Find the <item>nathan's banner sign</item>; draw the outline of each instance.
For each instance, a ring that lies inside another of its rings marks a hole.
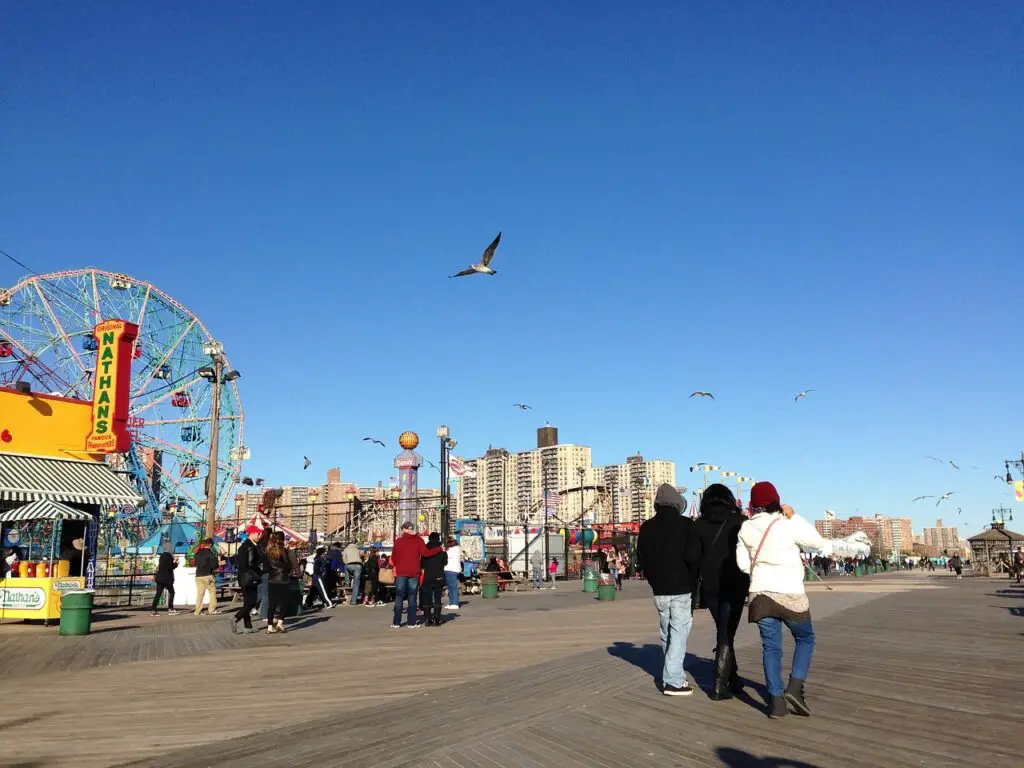
[[[46,604],[47,598],[46,593],[42,588],[34,587],[25,588],[15,587],[0,588],[0,609],[9,610],[20,610],[35,611],[42,610]]]
[[[138,337],[138,325],[121,320],[108,320],[97,325],[93,331],[97,342],[94,395],[92,409],[92,430],[86,441],[86,450],[95,453],[122,453],[128,450],[132,438],[127,427],[130,390],[130,372],[132,357],[132,344]]]

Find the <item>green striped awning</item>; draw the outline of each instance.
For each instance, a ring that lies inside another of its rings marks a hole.
[[[143,499],[126,480],[116,474],[105,464],[97,462],[70,460],[11,454],[0,454],[0,501],[29,502],[43,500],[84,504],[113,505],[136,505]]]
[[[0,513],[0,522],[10,522],[36,520],[89,520],[93,517],[89,513],[69,507],[63,504],[49,500],[39,500],[6,512]]]

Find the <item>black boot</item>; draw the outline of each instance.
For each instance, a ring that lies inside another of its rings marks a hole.
[[[775,719],[784,717],[790,714],[787,706],[785,698],[782,696],[771,696],[768,706],[768,717]]]
[[[790,705],[796,714],[804,716],[811,716],[811,711],[804,697],[804,681],[793,678],[791,678],[784,694],[785,701]]]
[[[716,648],[715,661],[715,680],[713,689],[710,695],[711,700],[724,700],[733,698],[733,694],[730,688],[730,676],[734,667],[734,655],[732,649],[727,645],[722,645]]]

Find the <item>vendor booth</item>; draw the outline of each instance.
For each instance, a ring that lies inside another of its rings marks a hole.
[[[0,619],[20,619],[50,621],[60,618],[62,594],[81,589],[85,586],[85,579],[81,574],[85,572],[87,556],[84,537],[78,536],[75,527],[82,528],[92,520],[91,514],[54,501],[42,500],[0,514],[0,537],[11,551],[24,555],[8,563],[6,577],[0,580]],[[61,543],[69,535],[77,537],[70,540],[62,552]]]

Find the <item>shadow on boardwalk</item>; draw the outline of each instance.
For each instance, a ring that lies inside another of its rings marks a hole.
[[[716,752],[723,765],[729,768],[823,768],[819,764],[815,764],[778,757],[769,757],[759,758],[747,752],[731,748],[718,748]]]
[[[654,683],[659,686],[663,665],[663,656],[661,646],[654,644],[638,645],[626,642],[616,642],[606,650],[610,655],[623,660],[642,670],[652,677]],[[715,664],[713,658],[702,658],[688,652],[683,667],[701,690],[708,692],[713,688],[715,677]],[[763,685],[748,678],[742,678],[747,686],[754,689],[763,701],[759,701],[745,691],[735,698],[759,710],[767,699],[767,690]]]

